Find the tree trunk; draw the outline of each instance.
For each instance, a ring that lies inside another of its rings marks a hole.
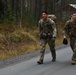
[[[41,0],[36,0],[35,5],[35,16],[36,22],[37,24],[40,18],[41,12]]]
[[[7,13],[8,6],[6,5],[8,5],[7,0],[4,0],[4,23],[6,23]]]

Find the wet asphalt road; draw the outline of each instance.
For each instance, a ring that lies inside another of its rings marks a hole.
[[[35,57],[29,60],[25,61],[22,62],[11,66],[9,66],[5,68],[0,69],[0,75],[76,75],[76,65],[71,65],[71,60],[72,52],[70,48],[71,47],[67,47],[59,50],[57,50],[57,61],[55,62],[51,62],[51,58],[52,60],[51,55],[50,53],[46,53],[45,55],[44,64],[40,65],[39,65],[36,63],[39,58],[39,56],[37,57]]]

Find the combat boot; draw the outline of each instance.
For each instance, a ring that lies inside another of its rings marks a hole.
[[[52,59],[52,62],[55,62],[56,60],[57,59]]]
[[[55,62],[56,60],[56,52],[54,51],[52,51],[52,55],[53,59],[52,57],[52,62]]]
[[[43,64],[43,60],[40,60],[36,62],[39,64]]]
[[[76,63],[73,59],[71,63],[72,65],[76,65]]]
[[[55,56],[52,60],[52,62],[55,62],[56,61],[56,57]]]

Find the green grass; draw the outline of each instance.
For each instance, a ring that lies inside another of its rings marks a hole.
[[[38,50],[40,49],[40,43],[38,34],[38,30],[37,27],[31,28],[33,29],[29,28],[25,28],[27,27],[20,28],[16,26],[6,25],[0,25],[0,60],[3,60],[4,59],[13,57],[18,56],[23,54],[27,54]],[[61,44],[62,44],[63,37],[62,33],[63,25],[61,24],[62,25],[58,25],[58,36],[56,40],[56,46],[60,45]]]

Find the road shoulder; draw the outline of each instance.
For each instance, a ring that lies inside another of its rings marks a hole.
[[[16,64],[21,63],[21,62],[29,60],[40,55],[39,49],[38,51],[32,53],[26,54],[19,56],[7,59],[3,60],[0,61],[0,69],[6,67]],[[68,47],[70,45],[59,45],[61,46],[56,46],[56,50],[60,50],[60,49]],[[48,49],[47,48],[46,53],[49,53],[50,50]]]

